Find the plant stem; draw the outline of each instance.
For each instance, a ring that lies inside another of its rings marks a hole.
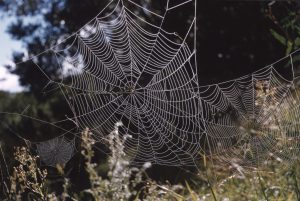
[[[257,173],[259,180],[259,181],[261,188],[262,193],[264,197],[267,201],[269,201],[267,196],[265,192],[265,188],[262,181],[260,174],[257,172]]]

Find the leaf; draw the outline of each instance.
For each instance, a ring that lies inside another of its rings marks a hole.
[[[300,45],[300,37],[297,37],[294,42],[297,47],[299,47]]]
[[[169,192],[171,195],[172,196],[175,198],[176,198],[177,201],[181,201],[186,199],[185,198],[179,194],[163,186],[157,185],[158,187],[165,191]]]
[[[187,181],[185,181],[186,185],[191,197],[192,201],[198,201],[198,197],[195,192],[191,189]]]
[[[289,41],[288,41],[287,45],[286,54],[287,55],[291,52],[293,47],[293,43]]]
[[[286,41],[287,41],[284,36],[283,36],[275,31],[276,30],[270,29],[271,34],[275,37],[274,38],[278,40],[281,44],[286,45]]]
[[[295,28],[298,34],[300,35],[300,27],[297,25],[295,25]]]
[[[139,198],[141,191],[139,191],[136,196],[134,200],[135,201],[139,201],[140,199]]]

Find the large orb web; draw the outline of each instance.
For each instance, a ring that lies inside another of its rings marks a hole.
[[[236,165],[245,168],[261,168],[275,161],[284,165],[289,165],[298,159],[300,146],[299,119],[300,115],[299,100],[299,79],[296,73],[297,71],[296,58],[299,58],[299,53],[295,52],[273,64],[253,73],[234,80],[212,85],[200,87],[199,94],[203,111],[202,121],[205,127],[205,131],[207,139],[206,147],[212,158],[227,164]]]
[[[112,131],[116,122],[122,122],[123,126],[119,128],[120,135],[132,135],[125,142],[126,151],[132,158],[132,162],[138,164],[149,162],[165,165],[195,165],[195,158],[199,155],[201,134],[201,127],[198,119],[201,112],[197,95],[198,85],[197,71],[195,63],[195,50],[189,46],[187,41],[195,25],[195,17],[189,24],[186,35],[181,37],[174,33],[169,33],[163,28],[165,18],[171,10],[167,10],[163,16],[150,12],[144,17],[139,16],[128,7],[124,5],[122,1],[114,1],[114,6],[105,7],[110,11],[102,12],[67,40],[42,54],[38,57],[47,56],[53,60],[51,66],[60,69],[62,79],[54,80],[49,76],[50,83],[57,84],[65,96],[74,114],[72,120],[81,128],[88,128],[94,133],[94,137],[100,141]],[[47,75],[46,71],[47,65],[40,62],[37,57],[33,61],[38,68]],[[157,24],[146,20],[156,18]],[[181,7],[174,5],[171,11]],[[193,2],[189,2],[193,8]]]

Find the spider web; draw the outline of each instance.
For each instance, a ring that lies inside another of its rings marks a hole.
[[[102,142],[113,129],[116,122],[122,122],[119,132],[122,136],[131,135],[125,142],[126,151],[132,158],[132,163],[139,164],[147,161],[156,164],[176,166],[190,165],[194,166],[199,163],[200,151],[219,161],[257,168],[270,160],[285,161],[293,161],[297,158],[299,137],[298,110],[299,100],[295,86],[299,77],[295,75],[293,54],[252,74],[222,83],[204,86],[198,86],[197,66],[195,57],[196,51],[196,11],[184,37],[164,30],[164,23],[169,13],[189,4],[196,6],[196,1],[187,1],[172,5],[168,0],[163,16],[129,0],[128,3],[145,11],[147,16],[140,17],[120,0],[110,2],[97,16],[75,33],[54,47],[26,61],[34,63],[49,81],[48,86],[55,85],[63,93],[75,117],[69,119],[82,129],[87,127],[94,133],[94,137]],[[60,70],[61,76],[58,81],[45,74],[46,64],[40,64],[38,59],[44,55],[52,59],[52,65]],[[192,46],[187,43],[192,33],[194,38]],[[154,24],[150,18],[159,18],[159,24]],[[64,120],[53,124],[63,124]]]
[[[299,151],[299,91],[297,87],[299,84],[299,77],[295,73],[294,65],[299,59],[299,55],[295,52],[271,65],[261,69],[249,75],[236,79],[218,84],[199,87],[203,114],[201,119],[205,127],[205,131],[208,143],[207,144],[211,156],[219,161],[248,168],[258,168],[268,164],[273,161],[277,161],[284,165],[289,165],[293,162],[298,159]]]
[[[37,148],[37,152],[44,164],[48,166],[56,167],[56,165],[65,165],[65,163],[69,161],[73,155],[75,150],[75,143],[74,139],[70,141],[68,140],[63,136],[59,137],[58,137],[45,141],[36,144]]]
[[[108,135],[114,128],[116,122],[122,122],[123,126],[119,129],[120,135],[131,135],[125,142],[127,154],[131,155],[133,163],[140,164],[146,161],[166,165],[194,165],[194,159],[199,151],[201,134],[198,121],[200,110],[198,105],[197,91],[198,81],[195,62],[195,51],[188,46],[187,40],[195,25],[195,16],[188,28],[184,38],[180,38],[177,33],[171,33],[163,29],[164,21],[168,13],[182,6],[194,3],[190,1],[175,5],[167,3],[167,7],[162,16],[147,9],[148,19],[157,18],[158,24],[151,23],[137,15],[126,6],[123,1],[112,1],[116,3],[107,6],[108,10],[105,15],[101,13],[64,42],[27,61],[32,62],[39,68],[50,81],[48,85],[56,84],[62,91],[74,114],[74,118],[68,118],[82,129],[87,127],[94,133],[94,137],[100,141]],[[54,59],[51,65],[61,70],[61,80],[52,80],[44,70],[48,67],[39,63],[39,57],[47,56]],[[137,4],[130,1],[130,5],[145,10]]]

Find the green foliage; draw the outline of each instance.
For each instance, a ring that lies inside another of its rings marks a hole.
[[[106,179],[102,178],[97,171],[98,164],[93,163],[92,160],[94,154],[92,149],[94,142],[90,135],[90,133],[87,129],[83,134],[82,149],[81,154],[86,159],[85,166],[90,182],[90,187],[80,192],[73,192],[72,185],[64,173],[63,167],[57,166],[58,170],[64,178],[62,185],[63,191],[59,194],[51,189],[48,182],[56,182],[48,178],[46,170],[41,170],[37,162],[38,156],[32,156],[26,148],[16,148],[15,157],[18,162],[8,183],[10,187],[7,196],[4,200],[22,200],[25,196],[28,201],[35,200],[45,200],[54,201],[60,200],[64,201],[69,200],[82,200],[86,201],[91,200],[136,200],[162,201],[172,200],[177,201],[190,200],[194,201],[201,200],[217,200],[212,194],[209,187],[200,183],[194,183],[190,186],[190,182],[186,182],[185,187],[180,185],[160,184],[146,177],[145,170],[148,166],[144,166],[139,169],[129,166],[126,158],[112,155],[109,160],[109,172],[115,172],[120,170],[121,174],[111,175]],[[219,182],[214,185],[213,189],[219,199],[224,200],[236,201],[245,200],[279,200],[290,201],[299,199],[299,188],[298,183],[300,178],[299,171],[300,166],[296,165],[290,169],[281,169],[275,164],[268,170],[254,174],[247,174],[243,175],[237,174],[228,174],[228,171],[221,171],[215,172]],[[200,171],[199,176],[202,176]]]
[[[276,40],[286,48],[286,55],[290,54],[292,51],[298,49],[300,46],[300,21],[298,16],[299,14],[299,5],[295,2],[289,2],[284,8],[284,9],[281,8],[280,12],[284,11],[285,14],[284,17],[277,17],[277,13],[279,13],[276,9],[276,5],[273,5],[269,6],[269,16],[276,26],[276,30],[275,31],[272,27],[270,30],[271,33]],[[274,10],[276,11],[273,11],[273,6],[275,7]]]
[[[142,168],[130,167],[128,159],[124,151],[123,143],[126,138],[121,138],[118,134],[118,124],[115,129],[109,136],[107,140],[112,153],[108,160],[109,171],[107,179],[101,177],[97,171],[99,164],[93,163],[94,154],[93,147],[95,143],[90,131],[87,129],[82,133],[81,154],[85,160],[85,167],[90,185],[90,187],[79,192],[72,191],[72,185],[64,172],[64,168],[57,165],[57,170],[63,178],[62,193],[58,193],[53,190],[49,184],[55,182],[47,176],[47,170],[41,170],[38,164],[38,156],[31,155],[28,149],[24,147],[16,149],[15,158],[19,164],[13,168],[13,172],[9,179],[6,183],[10,186],[6,194],[5,200],[12,200],[21,201],[25,196],[27,200],[47,200],[51,201],[58,200],[82,200],[86,201],[93,200],[97,201],[101,200],[105,201],[116,200],[150,200],[185,200],[185,197],[175,191],[182,190],[182,187],[178,185],[159,185],[154,181],[148,179],[145,171],[152,165],[147,163]]]
[[[271,29],[270,31],[273,36],[283,45],[286,45],[287,43],[287,41],[285,37],[275,31],[276,30]]]
[[[61,176],[63,182],[59,183],[51,178],[45,169],[41,169],[38,162],[38,156],[31,155],[27,148],[17,148],[15,154],[15,158],[18,163],[14,168],[9,180],[4,183],[9,187],[3,200],[14,200],[18,201],[24,199],[29,201],[34,200],[60,201],[75,200],[93,201],[102,200],[106,201],[115,200],[132,200],[137,201],[141,200],[156,201],[180,201],[189,200],[193,201],[204,200],[216,201],[217,199],[234,201],[247,200],[279,200],[290,201],[299,199],[300,191],[298,183],[300,178],[299,171],[300,165],[298,164],[289,169],[282,169],[275,163],[263,171],[256,174],[238,173],[233,174],[222,164],[214,164],[214,169],[208,160],[205,159],[206,167],[211,170],[208,174],[200,171],[197,177],[201,178],[200,182],[190,181],[186,181],[184,186],[179,184],[172,185],[167,183],[161,184],[147,177],[146,171],[151,165],[146,163],[145,165],[139,168],[133,167],[129,165],[129,159],[124,152],[123,148],[123,139],[118,134],[118,125],[116,128],[107,138],[107,142],[111,150],[111,154],[108,160],[108,178],[101,177],[98,170],[99,164],[93,162],[95,141],[92,137],[91,132],[87,129],[82,133],[81,154],[85,160],[85,168],[90,185],[89,187],[80,191],[74,191],[73,186],[70,180],[64,172],[64,167],[57,166],[57,171]],[[59,193],[53,189],[51,183],[56,185],[61,185],[62,191]],[[215,181],[211,187],[202,181],[207,179]]]
[[[7,193],[8,195],[7,199],[10,200],[16,200],[16,201],[24,199],[24,193],[28,199],[33,200],[39,199],[46,200],[46,182],[45,184],[47,173],[46,169],[42,170],[38,167],[37,162],[38,156],[32,156],[29,152],[25,147],[17,147],[15,154],[15,158],[19,164],[13,170],[12,176],[10,176],[10,183],[9,181],[10,187]]]

